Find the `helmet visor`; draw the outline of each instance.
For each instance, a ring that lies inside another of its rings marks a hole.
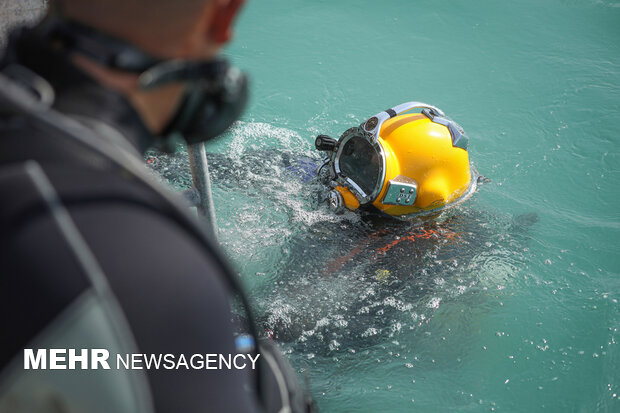
[[[352,181],[368,196],[375,190],[381,175],[382,162],[377,148],[365,138],[360,136],[354,136],[346,141],[340,153],[339,164],[340,173]]]

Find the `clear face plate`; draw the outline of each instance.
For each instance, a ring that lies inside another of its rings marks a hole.
[[[361,204],[371,203],[381,190],[382,185],[385,175],[385,158],[381,145],[372,141],[371,137],[359,127],[346,130],[339,140],[338,149],[333,158],[333,176],[338,183],[349,188]]]

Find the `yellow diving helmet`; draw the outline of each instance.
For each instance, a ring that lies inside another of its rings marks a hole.
[[[329,203],[337,209],[347,208],[353,211],[362,205],[371,205],[392,216],[405,216],[441,208],[461,198],[468,193],[473,181],[467,149],[469,140],[460,126],[450,119],[439,108],[420,102],[407,102],[372,116],[359,126],[345,131],[338,141],[325,135],[318,135],[315,144],[317,149],[328,153],[328,162],[333,189],[329,195]]]

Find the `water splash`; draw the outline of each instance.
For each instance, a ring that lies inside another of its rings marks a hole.
[[[337,354],[390,340],[426,324],[443,304],[472,291],[503,288],[519,267],[519,257],[512,252],[520,248],[520,239],[516,234],[536,221],[527,218],[516,224],[508,217],[480,212],[465,202],[436,214],[405,222],[349,212],[337,216],[319,202],[319,193],[325,189],[316,178],[308,179],[306,161],[317,165],[321,162],[304,139],[294,131],[265,124],[248,122],[237,124],[232,130],[226,154],[212,153],[208,155],[222,242],[251,290],[264,326],[279,341],[289,343],[295,351],[317,355]],[[150,164],[177,187],[186,187],[191,182],[185,153],[175,155],[149,154]]]

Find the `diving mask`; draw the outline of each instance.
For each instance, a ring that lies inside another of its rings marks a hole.
[[[371,205],[392,216],[405,216],[441,208],[461,198],[471,186],[472,180],[467,149],[469,140],[460,126],[446,116],[439,108],[420,102],[407,102],[374,115],[357,127],[351,128],[344,132],[338,141],[325,135],[319,135],[315,143],[316,149],[327,152],[330,178],[333,189],[329,195],[329,202],[337,210],[345,207],[352,210],[364,205]]]

